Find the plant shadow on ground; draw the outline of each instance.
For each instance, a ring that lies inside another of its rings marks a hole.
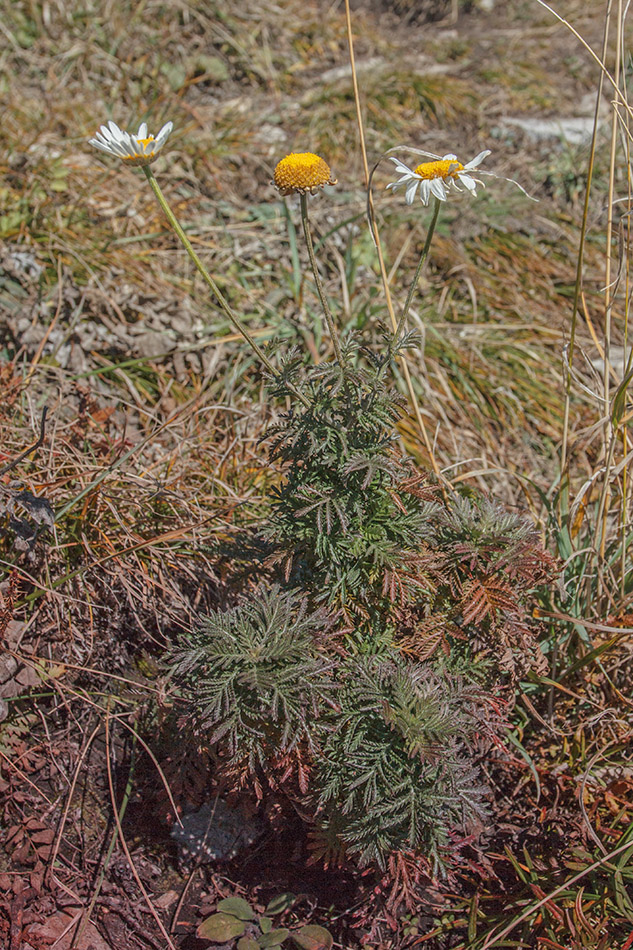
[[[176,817],[227,797],[211,748],[183,745],[182,710],[162,680],[162,654],[219,604],[233,607],[252,570],[247,561],[239,580],[216,555],[241,529],[253,538],[253,564],[261,557],[254,530],[279,475],[267,464],[260,437],[280,420],[250,356],[200,286],[135,175],[100,164],[84,144],[98,122],[173,119],[177,127],[164,187],[200,251],[262,343],[277,337],[327,357],[327,332],[298,266],[292,217],[267,188],[277,158],[294,149],[323,150],[342,184],[332,201],[313,205],[329,297],[346,301],[335,318],[341,327],[361,329],[376,343],[385,308],[377,296],[373,247],[363,234],[365,206],[343,17],[338,8],[298,3],[245,5],[239,13],[224,3],[186,3],[173,12],[159,4],[40,5],[16,0],[7,19],[8,47],[0,69],[0,88],[7,101],[0,192],[0,388],[0,466],[18,457],[37,437],[42,406],[49,406],[45,445],[3,477],[2,699],[0,792],[6,832],[0,862],[0,937],[11,950],[70,945],[66,931],[83,947],[166,947],[157,917],[179,947],[203,948],[194,931],[220,898],[239,893],[260,907],[284,890],[300,897],[283,922],[325,925],[343,947],[357,947],[375,924],[374,947],[479,947],[487,930],[542,897],[631,835],[630,707],[631,653],[626,639],[567,622],[543,642],[553,665],[549,683],[529,678],[512,715],[512,744],[493,750],[485,766],[495,802],[494,821],[477,849],[464,842],[460,867],[447,885],[429,883],[418,910],[402,910],[397,928],[385,912],[395,876],[307,865],[313,841],[284,796],[272,794],[263,806],[243,795],[244,819],[263,822],[255,843],[233,858],[199,863],[183,855],[171,833]],[[552,139],[534,142],[504,119],[515,114],[571,114],[597,78],[568,35],[533,7],[514,2],[487,14],[475,4],[401,2],[356,9],[357,56],[372,155],[400,141],[471,155],[494,139],[504,160],[501,172],[529,184],[541,201],[534,215],[508,190],[448,213],[436,238],[412,321],[425,334],[424,354],[416,355],[414,386],[435,428],[435,456],[463,485],[481,487],[509,506],[547,518],[541,497],[554,483],[562,428],[561,341],[573,292],[587,150]],[[613,947],[631,943],[631,874],[626,852],[547,903],[511,935],[527,947]],[[412,275],[425,226],[417,213],[395,210],[378,197],[387,257]],[[584,291],[587,313],[599,312],[606,213],[600,197],[592,198]],[[576,491],[600,463],[600,446],[582,433],[594,423],[593,404],[580,387],[571,404],[571,431],[578,436]],[[587,323],[580,331],[576,378],[593,385],[594,338]],[[431,460],[415,425],[405,417],[398,425],[403,444],[424,470]],[[570,3],[573,22],[599,49],[602,14]],[[616,603],[586,616],[625,629],[631,626],[627,589]],[[600,500],[590,488],[582,492],[572,530],[582,534]],[[48,500],[59,518],[53,534],[25,494]],[[568,604],[580,605],[586,585],[567,564]],[[595,175],[604,185],[608,162],[599,154]],[[614,344],[625,346],[624,331],[614,323]],[[141,890],[151,893],[153,917]]]

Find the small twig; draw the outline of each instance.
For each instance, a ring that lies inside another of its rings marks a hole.
[[[62,814],[60,818],[57,831],[48,863],[48,873],[52,881],[58,882],[54,874],[54,869],[64,830],[74,793],[84,760],[97,734],[101,728],[100,722],[95,728],[85,744],[77,762]]]
[[[178,823],[182,825],[172,793],[165,775],[156,757],[146,742],[126,720],[127,712],[114,715],[108,713],[109,718],[119,723],[131,732],[134,740],[140,742],[155,766],[161,779]],[[97,703],[92,701],[83,693],[73,689],[68,684],[64,684],[64,688],[75,697],[85,702],[101,713],[102,707]],[[126,680],[113,674],[107,674],[85,667],[74,667],[85,672],[91,672],[117,679],[140,688],[144,685],[131,680]],[[33,659],[17,654],[12,651],[6,651],[30,668],[37,670],[37,666]],[[62,701],[66,700],[62,693],[61,686],[53,681],[52,685],[59,694]],[[38,662],[55,662],[44,658],[36,658]],[[89,744],[94,740],[94,733],[89,740]],[[146,687],[154,692],[159,692],[150,687]],[[62,664],[71,668],[73,664]],[[38,789],[41,795],[45,794]],[[112,697],[113,702],[116,697]],[[0,750],[0,755],[4,754]]]
[[[200,869],[200,865],[199,864],[192,869],[182,891],[171,919],[170,929],[173,933],[178,925],[180,913],[190,887],[193,881],[195,876]]]
[[[132,874],[150,912],[165,939],[170,950],[177,950],[158,913],[152,902],[148,893],[139,875],[129,850],[123,831],[118,811],[116,807],[116,796],[110,759],[110,736],[109,725],[110,715],[106,714],[105,721],[106,757],[105,755],[108,783],[114,818],[118,833],[118,838],[125,854]]]
[[[43,444],[45,437],[45,422],[49,407],[45,406],[42,411],[42,415],[40,425],[40,433],[36,442],[24,451],[15,459],[0,469],[0,477],[15,468],[22,461],[33,452],[39,448]]]
[[[62,310],[63,298],[63,278],[62,259],[60,255],[58,259],[58,266],[57,270],[58,276],[58,302],[56,311],[41,340],[37,350],[34,356],[28,373],[24,381],[24,387],[27,387],[35,371],[47,342],[52,332],[56,325]]]
[[[78,945],[83,934],[90,920],[101,891],[114,849],[119,836],[120,823],[123,819],[131,795],[133,783],[133,774],[135,767],[135,746],[133,743],[132,752],[132,758],[122,801],[118,815],[118,820],[106,852],[100,863],[98,876],[90,902],[83,912],[81,921],[74,937],[74,942]],[[106,715],[109,716],[109,707]],[[109,754],[108,748],[105,755]]]
[[[237,332],[242,336],[274,379],[279,379],[280,374],[257,343],[253,336],[232,309],[213,278],[197,254],[179,222],[170,207],[149,165],[144,165],[143,170],[150,186],[168,221],[174,231],[205,282],[214,295],[223,312]],[[291,384],[287,383],[288,388],[307,409],[310,404],[306,397]]]
[[[583,819],[591,837],[600,849],[603,855],[607,854],[607,850],[594,828],[589,818],[584,800],[586,785],[589,775],[593,766],[598,759],[604,755],[605,750],[601,748],[593,755],[583,774],[581,784],[578,795],[578,799]]]

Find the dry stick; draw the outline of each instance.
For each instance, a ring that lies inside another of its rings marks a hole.
[[[562,16],[544,0],[537,0],[535,1],[547,10],[576,37],[598,65],[602,73],[610,82],[616,97],[623,106],[629,115],[633,117],[633,111],[626,100],[614,78],[605,65],[604,61],[607,55],[603,53],[602,60],[590,45],[572,25],[569,21]],[[612,0],[608,0],[606,16],[609,17],[612,5]]]
[[[345,0],[347,36],[357,121],[359,133],[359,141],[364,170],[366,188],[369,188],[370,176],[365,142],[364,131],[355,63],[350,6],[349,0]],[[434,454],[426,429],[412,381],[406,357],[403,353],[400,357],[403,372],[411,403],[435,474],[442,484],[442,491],[447,481],[441,473]],[[369,216],[373,239],[377,250],[380,272],[388,310],[393,330],[397,329],[397,323],[392,302],[388,279],[381,246],[371,191],[368,189],[368,198]]]
[[[113,472],[119,468],[125,461],[139,451],[147,444],[166,428],[173,423],[186,407],[181,407],[174,412],[170,417],[156,429],[131,448],[112,463],[104,470],[91,482],[59,510],[56,513],[56,521],[58,521],[74,507],[80,501],[103,481]]]
[[[17,773],[22,780],[33,788],[33,790],[45,800],[49,806],[54,807],[54,804],[38,786],[32,781],[28,777],[6,753],[0,748],[0,756],[6,761],[7,765]]]
[[[66,669],[76,670],[86,673],[91,673],[126,684],[135,688],[139,689],[162,696],[163,694],[161,690],[147,684],[141,682],[104,671],[97,668],[86,667],[83,665],[66,662],[59,662],[53,659],[47,657],[35,655],[26,656],[8,649],[7,654],[12,656],[20,662],[31,665],[33,669],[37,669],[37,664],[44,664],[48,663],[52,666],[62,666]]]
[[[626,850],[633,848],[633,843],[627,840],[623,845],[603,856],[591,865],[581,871],[569,880],[562,884],[535,904],[528,908],[517,918],[491,940],[487,938],[480,950],[486,950],[498,943],[507,936],[521,923],[546,904],[586,875],[591,873],[599,867]]]
[[[619,225],[620,233],[620,248],[618,276],[623,265],[625,270],[624,317],[624,358],[626,365],[623,369],[622,379],[629,375],[633,359],[633,348],[627,357],[629,345],[630,268],[629,257],[624,251],[631,248],[631,213],[632,209],[631,176],[630,132],[627,128],[616,106],[614,106],[615,117],[623,124],[623,130],[630,133],[624,137],[627,177],[627,209],[622,216],[626,219],[626,239],[622,217]],[[620,565],[620,588],[621,598],[625,597],[626,561],[628,534],[627,527],[627,513],[629,493],[628,467],[625,465],[622,471],[621,490],[621,516],[620,520],[621,540]],[[624,20],[628,12],[628,3],[626,10],[622,11],[622,4],[620,0],[618,12],[618,38],[620,62],[625,61],[626,50],[624,44]],[[628,452],[628,428],[625,420],[620,418],[619,423],[622,442],[622,458],[626,460]],[[622,92],[627,97],[627,87],[624,81]]]
[[[136,730],[125,719],[126,713],[121,713],[110,717],[116,720],[131,732],[134,740],[140,742],[155,766],[163,784],[178,823],[182,825],[168,781],[158,761],[149,746]],[[114,679],[153,692],[160,692],[144,684],[88,667],[64,663],[64,666]],[[6,651],[11,655],[30,668],[37,671],[37,664],[33,661],[54,663],[55,661],[44,658],[23,656],[12,651]],[[86,695],[73,689],[64,683],[65,689],[79,699],[94,707],[98,711],[102,711],[102,706],[88,699]],[[58,693],[62,693],[61,685],[53,682],[54,687]],[[63,694],[60,699],[64,701]],[[95,738],[91,737],[90,742]]]
[[[607,50],[608,27],[612,6],[612,0],[608,0],[605,18],[605,32],[603,40],[602,58],[600,57],[571,24],[547,3],[543,0],[536,0],[574,35],[589,53],[601,70],[595,116],[584,209],[572,314],[571,343],[568,351],[566,388],[561,456],[561,476],[567,464],[571,383],[571,368],[573,356],[573,343],[575,336],[578,303],[580,295],[580,285],[582,273],[582,261],[586,229],[590,186],[594,162],[597,128],[597,117],[604,77],[609,80],[617,102],[624,107],[627,116],[633,116],[633,112],[626,98],[626,94],[621,91],[617,82],[605,65]],[[631,133],[627,130],[627,139],[631,138]],[[618,111],[615,102],[614,107]]]
[[[336,355],[341,370],[345,375],[345,367],[339,341],[332,314],[326,298],[318,270],[309,223],[306,192],[302,192],[300,196],[302,224],[308,252],[318,294],[328,327]]]
[[[200,864],[193,867],[186,881],[171,918],[170,929],[173,933],[178,925],[179,921],[179,915],[191,885],[197,873],[200,869]]]
[[[139,741],[153,762],[160,776],[177,820],[182,827],[182,824],[168,782],[155,756],[147,744],[130,724],[126,720],[127,713],[121,713],[114,716],[108,714],[109,719],[113,719],[126,728],[131,732],[135,741]],[[63,816],[58,839],[49,863],[49,872],[53,874],[52,863],[58,853],[59,843],[81,767],[86,754],[96,734],[101,727],[100,723],[95,729],[81,755],[76,768]],[[103,712],[103,707],[89,699],[88,697],[65,684],[64,688],[76,697],[92,707],[99,712]],[[22,658],[24,663],[35,668],[35,664],[31,663],[27,658]],[[60,693],[62,692],[59,684],[53,683],[54,688]],[[63,884],[55,878],[56,883]],[[36,790],[42,794],[41,790]]]
[[[99,722],[90,736],[83,749],[77,763],[62,815],[60,819],[59,826],[48,863],[48,873],[52,879],[56,880],[54,873],[54,868],[69,810],[71,806],[72,800],[83,762],[96,736],[101,728],[101,724]]]
[[[102,887],[105,876],[118,836],[118,828],[115,828],[110,840],[109,845],[100,863],[100,871],[89,904],[83,911],[81,915],[81,920],[73,939],[74,944],[79,945],[83,934],[91,918]],[[120,817],[122,817],[126,809],[131,789],[131,775],[129,776],[120,810]],[[100,730],[100,724],[95,731]]]
[[[626,570],[626,558],[628,543],[628,534],[627,527],[628,517],[627,513],[629,493],[628,469],[626,465],[622,472],[622,492],[621,531],[622,535],[620,561],[620,589],[622,600],[625,596]],[[626,259],[625,281],[626,279],[625,298],[624,331],[624,353],[626,354],[628,346],[629,330],[630,285],[629,260],[627,254]],[[630,222],[631,210],[631,159],[629,145],[627,140],[627,150],[626,165],[629,178],[628,185],[628,199],[629,209],[627,215],[627,232],[626,247],[631,248],[631,226]],[[625,420],[621,420],[622,448],[622,456],[626,459],[628,452],[628,430]],[[627,362],[626,373],[630,371],[633,349],[632,348]]]
[[[584,252],[587,230],[590,193],[596,153],[598,126],[598,118],[605,75],[611,79],[602,62],[598,61],[602,68],[599,80],[594,116],[593,129],[587,175],[587,180],[578,252],[570,332],[570,340],[567,352],[563,425],[560,468],[561,486],[561,499],[565,497],[563,514],[567,515],[567,488],[565,484],[568,459],[568,449],[572,380],[572,371],[584,261]],[[612,0],[607,0],[602,53],[602,60],[606,58],[608,46],[608,29]],[[546,4],[541,0],[537,0],[567,26],[585,46],[587,45],[571,26]],[[558,648],[556,643],[553,655],[552,680],[556,680],[556,671]],[[548,699],[549,716],[553,716],[554,690],[552,686]],[[587,47],[595,58],[594,51]]]
[[[274,379],[278,379],[280,375],[251,334],[234,313],[218,286],[203,264],[170,207],[149,165],[143,165],[143,170],[156,198],[169,222],[201,276],[216,298],[222,310],[233,326],[247,342]],[[308,399],[301,394],[292,384],[286,383],[288,387],[307,409],[310,405]]]
[[[568,459],[569,422],[571,398],[572,370],[583,269],[590,194],[597,142],[598,116],[605,76],[604,64],[598,60],[602,68],[597,91],[593,130],[587,175],[587,180],[577,261],[576,278],[575,282],[570,333],[570,341],[567,354],[567,368],[565,384],[565,396],[561,453],[561,479],[563,479]],[[612,0],[607,0],[607,8],[605,16],[605,29],[603,38],[602,59],[606,58],[608,47],[608,25]],[[587,45],[566,20],[561,17],[541,0],[537,0],[569,28],[585,46]],[[589,48],[593,56],[597,59],[593,51]],[[611,79],[610,75],[606,73],[607,77]]]
[[[614,642],[624,637],[633,634],[633,627],[614,627],[609,625],[578,618],[566,613],[545,610],[538,607],[534,613],[535,618],[543,618],[547,617],[567,623],[579,623],[591,630],[612,634],[614,638]]]
[[[618,114],[614,108],[612,116],[608,196],[607,203],[606,257],[605,266],[605,324],[604,335],[605,345],[603,382],[605,411],[604,444],[605,453],[609,447],[602,486],[599,508],[600,516],[596,526],[600,540],[597,555],[597,567],[604,562],[607,528],[607,515],[611,496],[610,471],[614,453],[615,422],[611,417],[610,396],[610,361],[612,313],[613,303],[611,293],[611,274],[613,227],[612,214],[614,203],[615,170],[618,123]],[[622,37],[621,30],[622,0],[618,0],[618,15],[616,23],[617,34],[614,79],[619,86],[620,76],[620,57]],[[598,572],[598,592],[603,586],[602,571]]]
[[[170,949],[177,950],[169,934],[159,916],[139,875],[134,863],[124,836],[118,812],[116,808],[116,798],[112,774],[110,758],[109,712],[105,719],[105,728],[106,762],[108,782],[114,817],[117,828],[119,838],[127,859],[133,876],[144,898],[149,909]]]
[[[607,747],[621,741],[619,738],[610,741],[604,748],[598,749],[594,754],[588,764],[583,774],[581,784],[578,795],[578,800],[580,807],[582,816],[590,836],[598,846],[603,855],[607,853],[607,850],[592,824],[588,814],[584,799],[587,781],[594,765],[604,755]]]

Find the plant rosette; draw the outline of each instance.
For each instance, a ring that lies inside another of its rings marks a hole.
[[[274,920],[269,914],[279,914],[291,907],[295,900],[294,895],[288,894],[271,899],[263,915],[258,915],[247,901],[239,897],[232,897],[221,900],[217,905],[217,911],[202,922],[197,929],[196,937],[216,943],[228,943],[235,940],[236,950],[266,950],[270,948],[281,947],[288,938],[301,950],[331,950],[333,943],[332,935],[324,928],[317,925],[305,925],[292,932],[286,927],[274,927]]]

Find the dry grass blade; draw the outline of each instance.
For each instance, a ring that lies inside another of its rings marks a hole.
[[[612,860],[620,854],[631,848],[631,842],[627,841],[619,847],[612,850],[549,893],[536,903],[530,906],[497,934],[487,937],[481,946],[481,950],[488,950],[492,947],[500,944],[502,940],[509,936],[518,925],[528,919],[540,909],[552,901],[559,895],[603,865]]]
[[[147,906],[170,950],[178,950],[166,929],[139,875],[129,850],[121,822],[114,785],[109,751],[110,747],[110,713],[106,712],[104,723],[106,747],[106,764],[112,811],[116,825],[119,840],[126,856],[131,872]]]
[[[374,172],[370,175],[367,157],[363,120],[356,72],[350,4],[349,0],[345,0],[347,38],[352,76],[355,107],[359,136],[359,140],[367,192],[368,216],[374,243],[378,256],[381,279],[392,328],[395,334],[398,326],[398,321],[395,315],[382,249],[371,189],[371,180]],[[402,354],[400,360],[410,400],[433,470],[443,487],[446,481],[439,468],[428,435],[417,397],[414,389],[406,356]]]

